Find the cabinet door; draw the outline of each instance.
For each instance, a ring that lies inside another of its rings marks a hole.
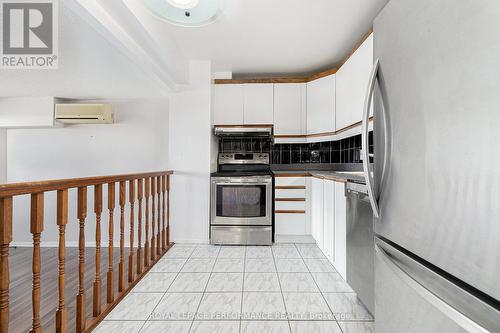
[[[217,85],[213,85],[213,125],[239,125],[243,124],[243,86],[238,84],[221,84]]]
[[[336,269],[345,280],[346,278],[346,208],[345,183],[335,182],[335,224],[334,259],[333,264]]]
[[[317,244],[321,248],[323,248],[323,179],[312,178],[311,181],[311,233]]]
[[[284,83],[282,84],[274,84],[274,134],[281,135],[299,135],[306,134],[306,83]]]
[[[331,75],[307,83],[307,134],[315,134],[335,131],[335,86],[336,82],[335,75]]]
[[[244,124],[273,124],[273,84],[244,84],[243,86]]]
[[[335,211],[335,182],[330,180],[324,180],[323,189],[324,220],[323,231],[324,229],[323,237],[324,241],[323,247],[323,251],[332,262],[334,258],[334,233]]]
[[[336,119],[336,130],[341,129],[361,121],[363,112],[364,102],[367,87],[373,64],[373,33],[364,42],[339,70],[336,74],[336,96],[337,100]]]

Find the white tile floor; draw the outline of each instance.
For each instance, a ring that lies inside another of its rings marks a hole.
[[[169,251],[106,318],[94,332],[105,333],[169,332],[188,333],[234,332],[249,333],[320,333],[324,332],[349,333],[374,332],[373,318],[359,302],[356,295],[314,244],[278,244],[271,247],[229,247],[177,244]]]

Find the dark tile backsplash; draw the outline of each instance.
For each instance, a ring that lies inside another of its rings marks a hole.
[[[361,134],[341,140],[317,143],[291,144],[272,144],[271,140],[267,138],[248,138],[244,137],[238,138],[219,138],[219,152],[223,153],[242,152],[266,152],[272,154],[272,164],[290,164],[313,163],[362,163],[360,158],[361,142]],[[369,132],[369,151],[373,154],[373,132]]]
[[[319,143],[299,144],[276,144],[272,145],[272,164],[288,164],[311,163],[362,163],[360,154],[361,146],[361,134],[351,137],[336,141],[323,142]],[[369,151],[373,154],[373,132],[369,132]]]
[[[219,138],[219,152],[223,153],[242,152],[254,152],[258,153],[265,152],[269,153],[271,150],[271,140],[268,138],[247,138],[245,137],[237,138],[231,137],[233,138]]]

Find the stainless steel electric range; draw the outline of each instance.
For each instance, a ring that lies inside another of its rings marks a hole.
[[[220,152],[218,156],[218,171],[211,174],[211,209],[210,238],[211,244],[256,245],[270,245],[273,241],[273,178],[270,168],[270,158],[269,153],[246,152],[242,153],[228,153]]]

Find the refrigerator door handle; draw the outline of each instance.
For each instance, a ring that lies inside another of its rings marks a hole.
[[[378,237],[375,237],[375,250],[380,259],[407,285],[426,301],[465,330],[469,332],[500,332],[500,310],[481,299],[470,293],[458,285],[413,258],[402,252],[395,247]]]
[[[368,193],[374,216],[378,219],[380,216],[378,203],[375,195],[373,177],[373,173],[370,169],[369,152],[369,118],[371,103],[373,99],[373,95],[379,67],[379,59],[377,59],[374,64],[370,77],[365,98],[363,115],[362,122],[362,149],[361,151],[363,163],[363,168],[365,179],[368,189]]]

